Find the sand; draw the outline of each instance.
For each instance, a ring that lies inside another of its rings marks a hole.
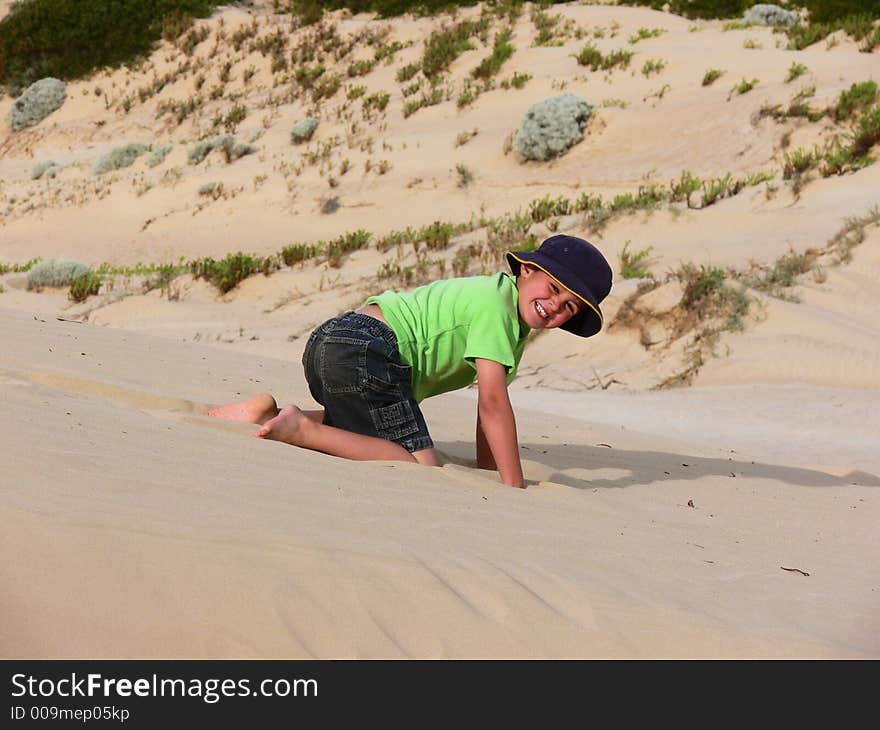
[[[267,255],[292,242],[326,240],[361,227],[374,233],[515,212],[543,195],[617,194],[677,178],[684,169],[707,178],[776,170],[776,177],[700,210],[685,207],[617,216],[598,232],[579,215],[558,216],[550,226],[594,240],[616,270],[602,335],[585,340],[550,331],[531,342],[511,391],[528,489],[514,491],[474,464],[475,389],[429,399],[423,406],[444,465],[434,469],[387,462],[355,463],[252,437],[254,427],[206,418],[204,407],[267,391],[287,402],[311,405],[299,358],[313,326],[395,282],[376,275],[388,261],[415,264],[412,248],[356,251],[338,268],[314,261],[247,279],[226,295],[187,274],[145,294],[140,276],[120,276],[82,304],[71,303],[65,290],[28,290],[24,273],[0,275],[0,397],[6,416],[0,425],[2,542],[0,657],[195,657],[859,658],[880,656],[880,574],[877,569],[880,468],[880,356],[876,345],[880,232],[871,222],[849,260],[803,274],[781,299],[759,291],[741,330],[724,330],[683,388],[655,388],[687,367],[694,332],[675,339],[659,318],[643,334],[616,317],[639,284],[619,275],[618,253],[653,246],[649,265],[659,279],[685,262],[738,270],[825,246],[850,218],[866,218],[880,201],[880,165],[792,187],[779,173],[785,151],[831,137],[834,125],[756,118],[763,105],[787,102],[800,87],[816,84],[813,105],[830,104],[848,85],[876,76],[876,53],[861,53],[852,41],[785,52],[769,28],[724,32],[720,21],[695,22],[649,9],[570,5],[553,8],[588,31],[603,52],[623,47],[637,52],[630,70],[589,74],[571,58],[587,40],[568,36],[559,47],[535,47],[528,12],[516,24],[516,52],[500,73],[531,72],[525,88],[489,91],[461,110],[453,98],[405,118],[396,69],[421,55],[421,39],[443,19],[334,17],[341,35],[383,27],[408,46],[320,106],[321,126],[310,146],[291,146],[288,128],[310,110],[301,100],[263,105],[274,90],[267,59],[208,41],[196,50],[211,87],[227,54],[236,59],[230,85],[249,110],[235,135],[242,141],[261,129],[257,152],[228,165],[217,152],[201,165],[187,165],[187,150],[232,103],[225,98],[177,127],[157,107],[193,92],[193,72],[123,114],[117,104],[184,58],[166,43],[141,68],[108,71],[69,85],[66,104],[35,128],[13,134],[5,121],[12,99],[0,100],[0,264],[56,255],[124,267],[246,251]],[[531,103],[564,88],[598,106],[582,143],[550,163],[521,163],[503,144]],[[175,144],[166,162],[152,169],[144,161],[98,179],[91,170],[100,155],[125,141]],[[336,117],[346,89],[357,83],[393,94],[386,113],[371,121]],[[255,18],[264,30],[288,21],[257,2],[252,9],[225,7],[201,24],[231,32]],[[682,290],[668,281],[644,299],[658,316],[675,310]],[[459,84],[489,51],[481,44],[452,64],[449,84]],[[346,135],[322,170],[305,162],[305,152]],[[445,258],[487,239],[485,227],[457,235]],[[69,166],[52,179],[30,180],[33,164],[49,159]],[[761,79],[752,93],[727,98],[741,77]],[[664,71],[646,78],[639,70],[648,58],[666,60]],[[213,200],[196,190],[220,180],[228,194]],[[713,87],[699,83],[709,66],[728,70]],[[796,83],[783,80],[793,60],[810,68]],[[639,28],[664,28],[661,36],[627,44]],[[476,181],[459,188],[456,164],[467,165]],[[319,212],[330,195],[342,204],[332,215]],[[458,146],[455,137],[474,128],[479,133]],[[250,64],[257,70],[246,88],[241,75]],[[540,222],[531,231],[542,238],[552,228]]]

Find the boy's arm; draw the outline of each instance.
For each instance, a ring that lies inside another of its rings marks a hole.
[[[508,395],[506,380],[506,370],[503,365],[495,361],[478,358],[475,361],[479,388],[477,430],[477,451],[478,465],[482,468],[488,468],[491,460],[493,469],[496,465],[504,484],[520,488],[525,488],[520,459],[514,414]]]

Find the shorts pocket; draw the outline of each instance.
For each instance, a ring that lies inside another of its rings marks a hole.
[[[382,438],[394,441],[407,437],[419,431],[419,426],[409,400],[403,400],[381,407],[370,409],[370,415],[376,430]]]
[[[355,393],[360,391],[360,377],[366,358],[366,353],[368,341],[358,338],[338,336],[327,336],[320,345],[320,375],[324,392],[331,394]]]

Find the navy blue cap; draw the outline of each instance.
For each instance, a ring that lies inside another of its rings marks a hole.
[[[523,262],[541,269],[587,305],[582,311],[567,321],[560,328],[582,337],[589,337],[599,332],[603,324],[603,317],[599,305],[612,289],[612,270],[602,253],[590,242],[574,236],[559,234],[546,239],[537,250],[530,252],[506,252],[507,259],[513,273],[518,276]]]

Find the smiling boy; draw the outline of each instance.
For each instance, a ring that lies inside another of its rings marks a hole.
[[[362,308],[328,320],[312,333],[302,358],[310,393],[325,409],[305,412],[292,405],[279,409],[273,396],[263,393],[242,402],[211,409],[207,415],[261,424],[257,436],[355,460],[398,460],[438,466],[439,462],[419,404],[424,398],[479,383],[476,440],[477,466],[498,471],[504,484],[524,488],[514,414],[506,388],[514,378],[531,330],[561,328],[583,338],[600,332],[603,320],[599,304],[610,292],[612,272],[604,256],[590,243],[574,236],[557,235],[549,238],[534,252],[508,252],[507,259],[514,276],[505,273],[436,281],[407,293],[388,291],[367,299]]]

